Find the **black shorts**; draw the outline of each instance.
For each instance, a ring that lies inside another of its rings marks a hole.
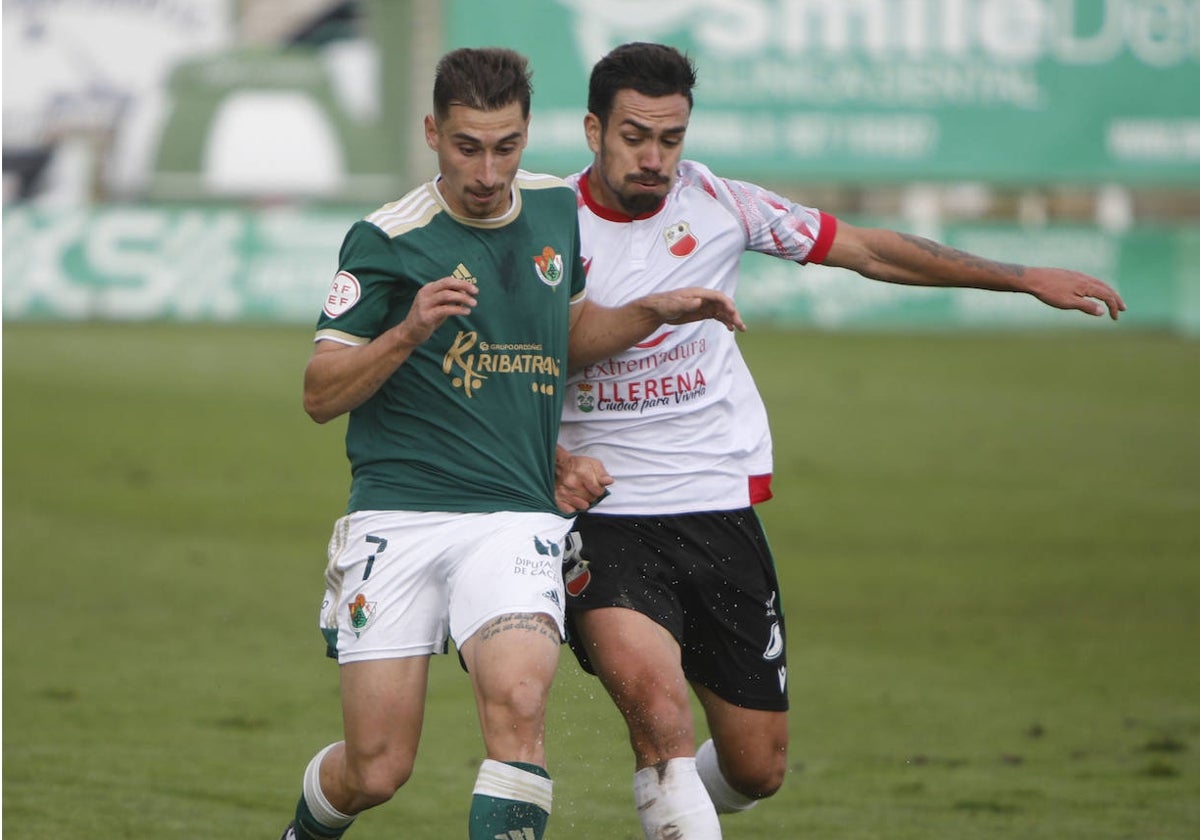
[[[787,710],[785,627],[774,563],[763,529],[753,508],[733,511],[665,516],[580,515],[569,539],[564,571],[566,579],[568,640],[583,669],[594,674],[574,625],[573,616],[577,611],[614,606],[637,610],[668,630],[680,645],[685,676],[738,707],[774,711]]]

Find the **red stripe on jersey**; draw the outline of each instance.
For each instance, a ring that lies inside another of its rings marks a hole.
[[[819,210],[820,224],[820,231],[817,239],[803,263],[823,263],[833,243],[837,229],[837,219],[833,216]]]
[[[748,480],[750,501],[752,505],[767,501],[773,497],[773,493],[771,489],[771,484],[772,474],[750,476]]]

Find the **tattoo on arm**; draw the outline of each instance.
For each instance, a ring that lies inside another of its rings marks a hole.
[[[966,267],[1005,274],[1016,277],[1023,276],[1025,272],[1025,266],[1017,264],[996,262],[917,236],[903,233],[899,233],[899,237],[936,258],[961,264]]]
[[[514,629],[534,631],[550,640],[555,644],[559,644],[561,640],[555,621],[544,613],[520,613],[500,616],[488,622],[479,631],[481,640],[488,640],[505,631]]]

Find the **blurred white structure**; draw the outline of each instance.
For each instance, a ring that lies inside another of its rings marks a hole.
[[[248,197],[333,194],[345,179],[346,169],[342,148],[326,114],[311,97],[299,91],[239,91],[229,95],[219,108],[209,130],[202,163],[205,190],[214,195]]]
[[[50,156],[44,172],[57,178],[51,200],[57,202],[74,193],[87,200],[96,189],[121,197],[134,195],[145,186],[150,160],[166,108],[163,84],[178,61],[228,48],[235,41],[234,0],[180,0],[174,3],[101,3],[64,0],[57,2],[5,3],[3,26],[4,97],[3,102],[3,141],[6,163]],[[27,184],[17,183],[12,189],[20,193]],[[68,185],[67,178],[84,178]]]

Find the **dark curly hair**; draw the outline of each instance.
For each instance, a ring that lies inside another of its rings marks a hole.
[[[606,125],[617,92],[623,89],[632,89],[643,95],[654,97],[681,94],[686,97],[690,109],[693,103],[692,89],[696,84],[696,70],[692,61],[687,55],[672,47],[658,43],[632,42],[614,48],[593,67],[589,81],[588,110],[599,118],[602,125]]]

